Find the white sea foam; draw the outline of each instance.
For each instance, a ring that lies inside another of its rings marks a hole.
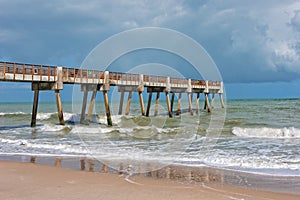
[[[36,141],[34,142],[28,141],[30,140],[20,139],[15,140],[7,139],[0,139],[0,143],[5,144],[21,146],[23,146],[27,148],[42,149],[48,149],[47,153],[49,150],[53,153],[59,151],[66,153],[79,154],[83,154],[87,153],[87,149],[83,146],[74,145],[70,144],[64,144],[60,143],[56,144],[52,143],[40,143]]]
[[[40,143],[41,144],[33,143],[26,143],[26,147],[34,148],[45,149],[51,149],[53,152],[57,152],[55,151],[59,150],[65,153],[78,153],[83,154],[81,153],[86,153],[86,149],[83,147],[77,146],[66,144],[46,144]]]
[[[66,126],[56,125],[44,124],[43,126],[39,127],[38,126],[39,130],[43,133],[44,132],[58,132],[63,130],[67,128],[70,128],[71,130],[71,126],[64,125]]]
[[[66,112],[63,113],[64,117],[65,122],[66,121],[79,122],[80,120],[80,115],[79,114],[75,114]]]
[[[292,127],[278,128],[270,128],[266,127],[254,128],[247,128],[233,127],[232,132],[235,135],[241,137],[246,137],[265,138],[300,138],[300,129]]]
[[[120,115],[114,115],[112,116],[111,116],[113,124],[119,124],[121,121],[122,116]],[[99,114],[98,119],[98,123],[105,124],[107,124],[107,120],[106,116],[100,116]]]
[[[25,140],[14,140],[1,138],[0,141],[1,143],[14,144],[24,144],[28,142]]]
[[[10,112],[8,113],[4,112],[0,112],[0,116],[9,115],[24,115],[28,113],[20,112]]]
[[[53,113],[37,113],[37,118],[36,116],[37,120],[46,120],[50,118]]]
[[[88,127],[76,126],[72,129],[71,133],[82,134],[90,134],[88,135],[92,134],[107,133],[111,132],[115,129],[111,128],[101,128],[100,126],[98,127]]]

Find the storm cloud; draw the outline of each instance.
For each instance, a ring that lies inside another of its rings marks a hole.
[[[79,66],[86,56],[97,44],[116,33],[133,28],[152,26],[170,28],[181,32],[191,37],[201,44],[211,56],[217,65],[223,77],[224,81],[234,83],[289,81],[300,79],[300,2],[292,0],[281,1],[275,0],[258,1],[222,0],[182,1],[174,0],[164,1],[154,0],[150,1],[122,0],[98,1],[94,0],[86,1],[57,0],[49,1],[29,0],[25,1],[19,0],[0,0],[0,60],[71,66]]]

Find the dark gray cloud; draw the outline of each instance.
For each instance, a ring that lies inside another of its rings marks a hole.
[[[0,59],[4,60],[73,66],[80,64],[93,47],[113,34],[132,28],[148,26],[156,26],[172,28],[190,36],[203,45],[219,67],[225,81],[230,82],[253,82],[288,81],[300,78],[300,2],[291,0],[283,1],[278,0],[252,1],[229,0],[225,1],[218,0],[182,1],[175,0],[165,1],[154,0],[150,1],[130,0],[118,0],[104,1],[90,0],[86,1],[72,0],[54,0],[50,1],[28,0],[0,0]]]

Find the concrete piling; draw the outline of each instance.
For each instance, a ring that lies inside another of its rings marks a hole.
[[[112,121],[111,117],[109,104],[107,91],[103,91],[104,102],[105,106],[107,121],[108,126],[112,126]]]
[[[85,119],[85,115],[87,102],[88,91],[86,90],[84,90],[83,101],[82,105],[82,109],[81,114],[80,123],[83,124]]]
[[[152,99],[152,92],[149,92],[148,97],[147,108],[146,112],[146,116],[149,117],[150,108]]]
[[[187,93],[188,97],[189,111],[191,115],[193,115],[192,102],[192,93]]]
[[[172,118],[172,114],[171,105],[170,101],[169,94],[168,92],[164,93],[166,94],[166,99],[167,103],[168,113],[169,117]]]
[[[197,93],[196,102],[196,114],[200,113],[199,112],[200,96],[200,93]]]
[[[173,112],[174,101],[175,99],[175,94],[176,93],[172,92],[171,103],[171,111]]]
[[[65,124],[63,116],[63,113],[61,100],[59,90],[55,90],[56,99],[58,112],[58,116],[60,124],[60,125],[64,125]]]
[[[35,127],[36,125],[36,120],[38,105],[39,94],[39,90],[34,90],[34,99],[33,103],[32,114],[31,127]]]
[[[225,107],[224,104],[221,92],[219,95],[219,96],[221,104],[221,107],[224,108]]]
[[[145,114],[144,104],[142,92],[139,92],[139,99],[140,101],[141,113],[143,117]]]
[[[211,98],[212,96],[211,101],[211,108],[214,109],[214,98],[215,94],[213,92],[212,94]]]
[[[119,107],[119,111],[118,114],[121,115],[122,115],[123,104],[124,100],[124,91],[121,92]]]
[[[86,123],[89,124],[90,122],[91,117],[93,110],[95,102],[97,91],[96,89],[94,90],[93,91],[91,98],[89,107],[88,112],[87,118],[86,119]]]
[[[157,92],[155,106],[154,116],[157,116],[158,114],[158,108],[160,96],[160,92]]]
[[[130,107],[132,97],[132,93],[131,90],[128,94],[128,98],[126,108],[125,115],[129,115]]]
[[[205,110],[207,107],[207,111],[210,112],[211,112],[211,110],[208,97],[208,93],[205,93]]]
[[[181,103],[182,93],[179,93],[178,101],[176,114],[177,116],[181,114]]]

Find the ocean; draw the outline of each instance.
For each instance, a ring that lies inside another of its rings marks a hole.
[[[103,102],[96,102],[90,124],[79,124],[81,105],[77,103],[63,102],[63,111],[66,124],[62,126],[58,124],[58,120],[55,102],[48,103],[42,102],[38,106],[37,125],[34,129],[30,127],[32,103],[0,103],[0,156],[26,155],[75,157],[79,156],[92,157],[107,163],[112,168],[118,168],[120,162],[130,164],[133,170],[138,170],[139,163],[156,163],[155,167],[159,168],[169,164],[177,164],[185,166],[207,166],[259,174],[285,176],[300,176],[300,99],[261,99],[227,100],[225,109],[220,108],[220,104],[216,98],[215,107],[210,114],[203,110],[203,99],[201,99],[199,113],[191,115],[188,111],[186,102],[182,102],[182,114],[178,117],[174,114],[178,103],[174,103],[173,119],[167,117],[166,102],[160,101],[158,117],[153,116],[155,104],[151,103],[150,117],[141,117],[139,103],[135,101],[131,103],[130,116],[117,115],[119,106],[116,102],[111,103],[113,126],[107,126]]]

